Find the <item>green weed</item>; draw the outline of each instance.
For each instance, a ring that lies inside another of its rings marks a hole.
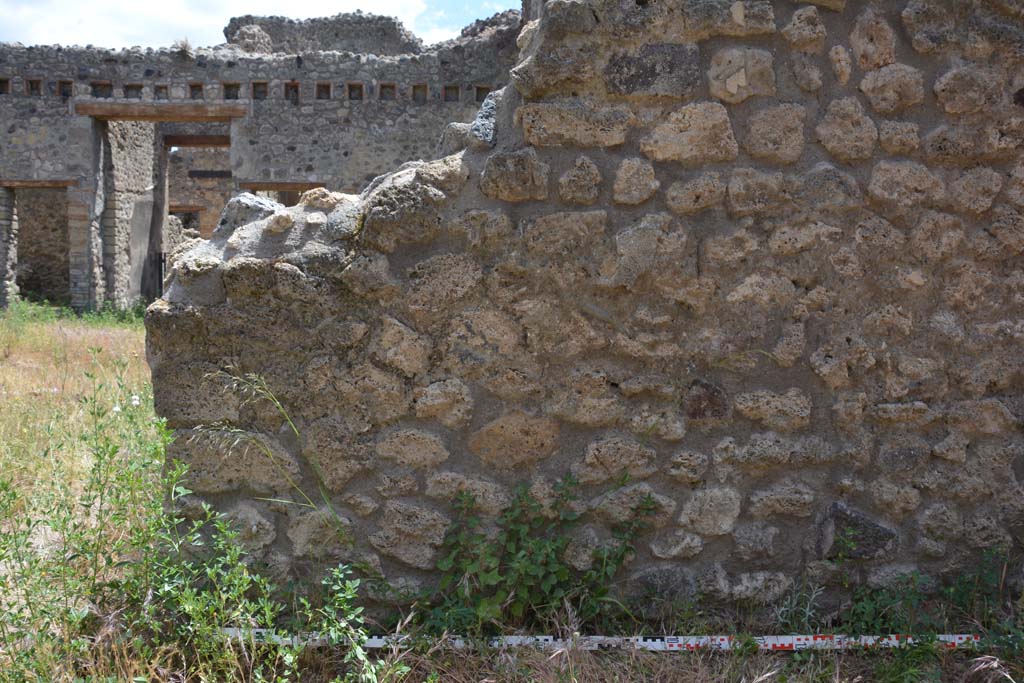
[[[616,529],[614,542],[595,550],[592,568],[582,572],[573,569],[563,558],[569,539],[567,533],[580,519],[574,508],[576,482],[570,478],[556,485],[557,497],[551,508],[557,513],[550,517],[524,487],[518,488],[510,507],[498,520],[496,533],[488,533],[476,512],[474,497],[463,492],[455,502],[457,518],[447,534],[438,566],[442,576],[438,590],[430,600],[422,622],[428,631],[487,635],[510,628],[551,626],[556,612],[567,612],[582,626],[608,625],[610,621],[627,613],[625,607],[611,596],[614,578],[633,551],[632,541],[645,525],[645,518],[653,513],[653,501],[643,501],[636,509],[631,520]]]
[[[120,307],[108,303],[97,310],[78,313],[64,306],[45,301],[36,301],[19,298],[11,302],[4,316],[9,324],[41,323],[50,323],[60,321],[79,321],[94,327],[118,327],[139,328],[143,327],[146,305],[143,301],[127,307]]]
[[[819,600],[825,591],[819,586],[804,584],[798,589],[792,591],[784,597],[774,609],[774,620],[782,633],[797,634],[810,634],[820,632],[823,625],[819,612]]]
[[[206,507],[200,518],[188,521],[177,512],[181,500],[191,492],[182,485],[186,471],[179,463],[165,469],[165,450],[171,435],[153,415],[151,397],[128,387],[123,380],[124,365],[114,362],[116,381],[104,384],[97,373],[87,373],[90,390],[82,399],[82,431],[53,429],[44,452],[53,480],[28,490],[0,477],[0,634],[0,681],[155,680],[177,672],[183,680],[297,682],[307,644],[289,637],[291,633],[312,633],[342,654],[334,680],[365,683],[389,680],[403,672],[401,666],[370,658],[361,646],[366,635],[356,597],[360,585],[343,566],[332,569],[314,600],[289,601],[255,566],[228,520]],[[82,469],[67,473],[64,451],[72,445],[87,455]],[[236,628],[241,637],[230,637],[225,628]]]

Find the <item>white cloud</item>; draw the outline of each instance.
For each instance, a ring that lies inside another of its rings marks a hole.
[[[376,0],[372,4],[364,0],[312,0],[287,6],[271,0],[216,0],[210,3],[199,0],[31,0],[0,0],[0,16],[5,17],[0,27],[0,41],[19,42],[29,45],[93,45],[118,48],[139,45],[147,47],[168,46],[176,40],[186,36],[195,47],[224,43],[223,28],[231,17],[243,15],[284,15],[299,19],[331,15],[358,10],[397,17],[428,44],[453,37],[462,29],[462,22],[452,19],[434,3],[432,7],[424,0]]]
[[[418,30],[414,29],[414,33],[423,40],[425,45],[430,45],[447,40],[459,35],[462,27],[455,28],[448,26],[423,28]]]

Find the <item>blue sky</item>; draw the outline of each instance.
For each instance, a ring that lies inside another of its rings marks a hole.
[[[20,42],[26,44],[94,45],[104,47],[162,47],[186,36],[194,46],[207,46],[224,42],[222,30],[230,17],[247,14],[287,16],[297,18],[324,16],[355,10],[397,17],[428,44],[456,36],[461,28],[475,20],[520,5],[516,0],[373,0],[309,0],[291,4],[268,0],[0,0],[0,42]]]

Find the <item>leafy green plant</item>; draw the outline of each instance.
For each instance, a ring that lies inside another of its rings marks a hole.
[[[358,606],[359,579],[352,578],[350,570],[344,566],[339,566],[330,571],[323,581],[326,598],[324,606],[314,609],[307,600],[303,600],[303,610],[314,633],[332,646],[342,646],[345,652],[343,660],[347,667],[346,673],[335,679],[335,683],[376,683],[402,677],[410,670],[399,661],[394,662],[371,658],[363,645],[367,636],[362,617],[362,607]]]
[[[184,668],[206,678],[230,671],[244,676],[261,678],[271,648],[253,639],[247,648],[233,648],[224,628],[235,628],[244,633],[255,633],[254,629],[273,629],[283,607],[271,598],[274,588],[266,579],[250,570],[237,533],[227,521],[206,507],[203,518],[191,522],[182,530],[183,520],[172,514],[158,520],[159,528],[155,529],[153,551],[144,557],[138,570],[130,575],[123,587],[129,596],[126,619],[129,631],[140,638],[140,643],[173,643],[182,655]],[[291,654],[282,650],[270,658],[276,664]],[[187,495],[188,489],[175,485],[174,498]]]
[[[910,632],[909,618],[902,597],[898,592],[890,590],[873,590],[865,588],[858,588],[854,592],[851,604],[841,615],[842,628],[850,636],[871,635],[901,634]]]
[[[161,422],[151,417],[150,398],[125,386],[123,364],[115,363],[113,384],[105,384],[91,371],[87,373],[91,389],[81,400],[85,426],[82,433],[69,433],[52,424],[41,458],[45,459],[51,481],[32,490],[18,489],[11,480],[0,480],[0,611],[5,615],[0,628],[0,667],[23,678],[63,676],[75,662],[87,656],[98,630],[102,628],[117,597],[118,579],[148,545],[145,520],[162,513],[160,499],[152,494],[159,481],[168,434]],[[81,454],[81,463],[65,456],[67,452]]]
[[[793,634],[809,634],[819,632],[821,625],[818,603],[824,591],[820,586],[803,584],[797,589],[791,591],[774,607],[774,619],[781,632]]]
[[[360,583],[345,565],[331,569],[323,581],[323,592],[313,601],[306,597],[298,598],[296,611],[274,583],[255,570],[235,530],[227,519],[204,506],[204,515],[190,523],[171,512],[155,520],[154,546],[121,587],[128,597],[125,607],[125,629],[135,640],[135,647],[142,651],[171,646],[177,654],[182,669],[204,680],[298,681],[301,677],[297,663],[313,641],[323,640],[329,646],[342,652],[342,672],[335,680],[341,683],[379,683],[403,675],[401,663],[371,658],[364,647],[366,633],[357,599]],[[173,503],[192,492],[177,483],[173,484],[171,511],[176,507]],[[180,464],[169,476],[179,483],[185,470]]]
[[[853,578],[850,566],[851,558],[855,557],[857,548],[856,531],[849,526],[837,531],[834,539],[831,563],[839,570],[841,584],[845,588],[850,588],[853,582]]]
[[[996,625],[1001,619],[1002,608],[1009,599],[1006,577],[1011,562],[1004,551],[989,549],[984,552],[974,571],[959,574],[939,592],[941,601],[949,611],[945,616],[947,623],[972,622],[986,628]]]
[[[614,543],[595,550],[593,567],[583,572],[572,569],[563,558],[569,539],[567,533],[578,521],[579,515],[574,510],[576,482],[570,478],[556,485],[557,498],[551,507],[555,515],[545,515],[543,506],[533,498],[524,486],[518,489],[510,506],[497,521],[497,531],[489,534],[476,510],[475,499],[468,493],[461,493],[455,501],[456,520],[447,533],[438,567],[443,574],[437,593],[431,598],[423,621],[428,631],[484,635],[505,629],[549,623],[556,611],[567,608],[581,624],[593,624],[615,608],[624,612],[624,607],[611,597],[610,590],[614,578],[633,550],[632,542],[653,510],[653,500],[641,501],[630,521],[616,529]]]
[[[1012,560],[1003,550],[989,550],[984,553],[977,571],[959,576],[942,591],[943,602],[954,609],[953,618],[947,621],[972,623],[984,633],[979,647],[997,652],[1004,659],[1020,662],[1024,657],[1024,596],[1017,596],[1016,602],[1010,592],[1006,580]]]
[[[401,674],[401,666],[376,662],[363,647],[362,611],[354,602],[360,582],[347,578],[347,568],[332,569],[321,593],[301,602],[302,610],[258,570],[228,519],[205,506],[198,518],[185,520],[180,503],[192,493],[184,486],[186,467],[164,461],[170,433],[153,415],[150,395],[125,385],[123,364],[113,362],[114,380],[102,381],[98,372],[88,372],[89,390],[81,401],[81,431],[66,431],[53,422],[42,453],[53,481],[30,489],[19,488],[13,480],[0,477],[0,631],[0,681],[51,680],[156,680],[177,671],[184,680],[297,682],[306,645],[288,634],[301,632],[322,633],[341,655],[340,681],[365,683],[384,681]]]
[[[877,589],[866,586],[859,587],[853,592],[852,603],[839,615],[842,626],[848,635],[931,634],[937,632],[939,624],[931,612],[925,589],[931,581],[917,571],[894,583],[891,587]]]

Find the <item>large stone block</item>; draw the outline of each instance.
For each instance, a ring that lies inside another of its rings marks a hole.
[[[532,416],[520,411],[515,411],[506,414],[492,421],[471,436],[468,445],[470,450],[484,462],[498,469],[505,470],[514,469],[537,462],[554,452],[558,444],[559,426],[557,422],[549,418]]]
[[[737,490],[726,488],[708,488],[695,491],[689,500],[685,502],[679,519],[679,524],[700,534],[708,536],[719,536],[731,533],[741,512],[741,498]]]
[[[587,448],[583,460],[573,465],[572,470],[578,481],[583,484],[596,484],[611,480],[619,480],[624,477],[642,479],[654,473],[657,468],[655,463],[656,455],[653,449],[643,446],[637,442],[619,437],[611,437],[591,443]]]
[[[592,160],[584,156],[579,156],[573,166],[564,173],[559,179],[559,195],[562,200],[571,204],[590,205],[598,201],[602,176],[600,170]]]
[[[882,14],[873,8],[869,8],[859,15],[850,35],[850,43],[857,64],[862,71],[866,72],[886,66],[895,62],[896,58],[896,49],[895,32]]]
[[[690,99],[696,95],[702,83],[702,72],[700,66],[700,49],[694,44],[666,44],[646,44],[636,51],[617,53],[612,56],[604,70],[604,78],[609,92],[618,95],[645,97],[660,97],[676,99]]]
[[[599,238],[605,232],[607,219],[606,211],[588,211],[586,212],[561,212],[540,216],[533,220],[524,222],[521,228],[528,251],[548,257],[571,254],[580,241],[592,241]]]
[[[575,87],[581,85],[594,76],[596,71],[595,64],[596,50],[589,46],[580,47],[571,45],[559,44],[548,49],[540,50],[524,59],[509,72],[509,80],[524,98],[535,98],[554,93],[567,95]]]
[[[353,478],[367,469],[370,461],[371,447],[358,439],[361,426],[337,417],[328,417],[313,422],[305,426],[302,432],[302,454],[315,473],[319,483],[331,491],[342,491]]]
[[[703,39],[719,36],[733,36],[737,37],[770,34],[776,31],[773,3],[764,0],[685,0],[682,4],[682,16],[686,32],[694,39]]]
[[[548,195],[548,187],[549,165],[540,160],[536,152],[529,148],[510,153],[495,153],[489,157],[480,179],[480,187],[484,194],[493,198],[513,202],[519,202],[531,200],[545,200]]]
[[[795,11],[790,22],[781,32],[784,38],[796,49],[813,53],[820,53],[824,51],[827,37],[827,32],[816,7],[806,7]]]
[[[668,207],[674,212],[680,214],[687,214],[696,213],[722,204],[725,200],[727,187],[718,172],[712,172],[695,177],[687,182],[679,181],[672,184],[667,191],[665,200]]]
[[[494,515],[499,514],[511,505],[512,497],[508,490],[496,483],[484,479],[469,477],[456,472],[437,472],[428,478],[425,494],[429,497],[450,503],[455,500],[461,494],[467,494],[472,496],[476,508],[485,514]]]
[[[873,155],[878,138],[878,129],[870,117],[866,115],[862,106],[856,98],[843,98],[830,102],[825,116],[817,126],[816,131],[819,140],[832,155],[838,159],[846,161],[869,159]]]
[[[744,147],[753,157],[767,161],[783,164],[790,164],[799,160],[803,152],[805,140],[804,128],[807,112],[803,106],[794,104],[771,106],[760,110],[750,117]]]
[[[433,186],[416,181],[414,173],[407,172],[404,177],[395,178],[379,187],[368,197],[363,220],[363,234],[368,243],[385,252],[393,251],[398,245],[410,243],[414,244],[428,241],[439,233],[441,223],[438,206],[445,198],[445,194]]]
[[[635,116],[629,108],[618,106],[605,106],[589,100],[568,100],[525,104],[517,110],[516,117],[522,127],[525,139],[529,144],[539,147],[568,145],[582,147],[613,147],[624,143],[629,129],[636,124]]]
[[[298,461],[279,441],[262,434],[219,429],[179,431],[175,440],[168,450],[168,458],[173,461],[180,461],[188,466],[186,485],[197,494],[215,494],[238,491],[264,495],[272,493],[290,493],[299,471]]]
[[[869,195],[878,202],[903,208],[917,207],[938,201],[945,190],[942,178],[916,162],[892,162],[884,161],[876,164],[873,170],[868,188]]]
[[[449,452],[442,440],[435,434],[421,430],[411,429],[403,429],[385,434],[376,444],[376,452],[379,457],[407,467],[418,469],[432,469],[449,458]]]
[[[738,156],[738,148],[729,116],[725,108],[717,103],[706,102],[685,106],[671,113],[665,120],[654,127],[649,135],[640,141],[642,153],[656,161],[677,161],[686,165],[698,165],[731,161]]]
[[[450,523],[449,518],[429,508],[396,501],[389,501],[385,507],[380,527],[369,539],[371,544],[382,553],[414,568],[426,570],[434,569],[439,549],[444,539],[444,534]]]
[[[784,394],[762,391],[738,395],[735,400],[736,410],[745,417],[760,422],[770,428],[782,431],[795,431],[806,427],[810,424],[812,401],[798,389],[790,389]]]
[[[642,204],[653,196],[660,187],[660,183],[657,179],[653,165],[645,159],[633,158],[626,158],[618,167],[613,187],[613,198],[616,203],[631,205]]]
[[[648,484],[640,483],[626,486],[609,492],[591,501],[590,506],[598,517],[613,525],[626,524],[633,520],[659,527],[668,524],[677,506],[674,500],[655,492]]]
[[[868,560],[892,556],[898,547],[899,538],[896,532],[876,522],[863,513],[840,502],[832,504],[821,523],[818,549],[821,556],[833,560]]]
[[[709,85],[711,94],[720,100],[731,104],[738,104],[753,96],[773,96],[776,91],[776,80],[773,55],[768,51],[748,48],[728,48],[719,51],[713,56],[708,74]]]
[[[892,64],[868,73],[861,81],[860,89],[867,97],[873,109],[880,113],[890,115],[895,114],[924,101],[924,91],[923,74],[916,68],[901,64]]]

